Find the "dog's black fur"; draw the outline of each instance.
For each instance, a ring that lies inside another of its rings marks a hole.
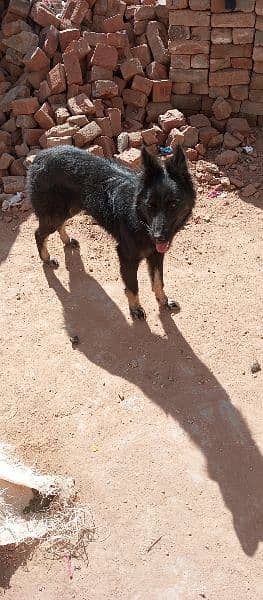
[[[195,192],[192,180],[188,170],[183,150],[178,145],[172,157],[167,160],[164,166],[143,147],[142,152],[142,170],[139,174],[114,162],[94,156],[83,150],[68,146],[61,146],[41,152],[35,159],[29,172],[27,188],[29,197],[39,220],[39,226],[35,234],[37,246],[42,260],[54,267],[58,266],[57,261],[49,256],[46,245],[48,236],[58,230],[64,244],[78,245],[76,240],[69,238],[64,229],[64,224],[69,218],[83,210],[90,215],[116,239],[121,273],[125,286],[131,312],[134,317],[145,318],[145,314],[139,302],[137,272],[140,261],[146,257],[155,294],[160,305],[176,308],[176,303],[168,300],[163,290],[163,254],[156,250],[171,242],[175,234],[191,214],[195,201]]]

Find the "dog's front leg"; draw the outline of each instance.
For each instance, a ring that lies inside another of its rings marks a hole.
[[[142,320],[146,319],[146,314],[144,310],[140,304],[138,292],[138,284],[137,273],[140,260],[128,259],[122,255],[120,248],[118,248],[118,252],[120,263],[120,270],[121,274],[125,287],[125,293],[128,299],[129,306],[130,312],[132,317]]]
[[[164,254],[159,253],[155,251],[147,258],[149,272],[152,284],[152,288],[154,292],[160,307],[164,307],[169,309],[172,311],[177,311],[180,309],[179,304],[175,301],[168,298],[164,291],[163,268]]]

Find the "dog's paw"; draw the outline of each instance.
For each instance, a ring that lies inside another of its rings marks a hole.
[[[69,238],[69,240],[66,245],[66,246],[74,248],[77,248],[77,250],[80,246],[79,241],[74,238]]]
[[[143,308],[139,305],[138,306],[132,307],[130,307],[130,313],[133,319],[146,320],[146,314]]]
[[[52,257],[50,257],[48,262],[46,264],[51,267],[51,268],[56,269],[59,267],[59,262],[56,258]]]
[[[179,303],[172,299],[167,298],[166,302],[164,306],[166,309],[173,313],[176,313],[180,312],[181,308]]]

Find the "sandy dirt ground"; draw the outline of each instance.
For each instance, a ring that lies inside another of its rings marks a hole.
[[[27,212],[9,222],[0,220],[1,280],[1,370],[0,439],[13,444],[20,459],[44,472],[73,476],[75,480],[79,500],[91,512],[96,528],[94,540],[87,545],[88,560],[73,559],[74,575],[70,582],[64,560],[53,560],[38,547],[33,551],[0,551],[0,593],[8,600],[199,600],[261,600],[263,596],[262,560],[263,540],[263,482],[262,371],[252,374],[251,367],[256,360],[263,366],[262,275],[262,198],[259,192],[254,203],[241,199],[235,191],[215,198],[200,194],[192,221],[176,238],[166,259],[165,276],[167,294],[179,301],[182,310],[178,315],[160,314],[151,290],[146,267],[140,269],[141,300],[148,317],[146,323],[131,321],[119,274],[114,242],[84,216],[76,217],[69,228],[80,243],[81,250],[65,254],[57,234],[50,241],[52,252],[61,260],[58,271],[44,270],[38,258],[34,239],[35,217]],[[69,337],[79,336],[79,346],[73,348]]]

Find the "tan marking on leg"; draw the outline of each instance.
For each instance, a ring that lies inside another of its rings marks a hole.
[[[155,271],[154,275],[153,288],[156,298],[161,305],[165,305],[167,301],[167,297],[164,291],[159,272]]]
[[[128,301],[130,308],[135,308],[141,305],[140,304],[138,293],[137,295],[133,294],[130,290],[126,289],[125,288],[125,293],[128,299]]]
[[[59,229],[58,227],[58,231],[61,239],[64,244],[68,244],[70,242],[70,238],[67,233],[65,227],[65,222]]]
[[[50,256],[47,247],[48,236],[44,239],[40,254],[41,255],[41,259],[45,262],[49,262],[50,258]]]

